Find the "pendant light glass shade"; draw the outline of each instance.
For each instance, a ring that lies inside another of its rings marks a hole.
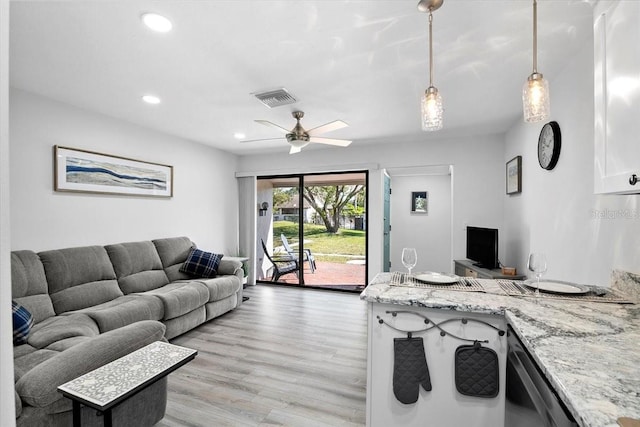
[[[435,131],[443,128],[443,111],[442,98],[436,87],[430,86],[425,92],[422,98],[421,106],[422,114],[422,129],[425,131]]]
[[[550,112],[550,107],[549,86],[547,81],[543,78],[542,74],[537,73],[533,73],[524,84],[522,98],[523,96],[523,102],[524,120],[529,123],[543,121],[548,119]]]
[[[550,94],[548,82],[544,79],[542,74],[537,72],[537,1],[533,0],[533,72],[528,78],[524,85],[522,94],[523,104],[524,121],[530,123],[546,120],[550,114]]]

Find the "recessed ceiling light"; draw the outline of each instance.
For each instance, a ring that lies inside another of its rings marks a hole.
[[[234,133],[234,138],[238,139],[240,140],[245,138],[247,136],[243,133],[237,132],[238,133]]]
[[[172,29],[172,25],[171,21],[167,18],[163,16],[153,13],[144,13],[141,18],[144,24],[149,28],[155,31],[160,32],[167,32]]]
[[[144,95],[142,98],[144,102],[148,103],[149,104],[159,104],[161,101],[159,97],[152,95]]]

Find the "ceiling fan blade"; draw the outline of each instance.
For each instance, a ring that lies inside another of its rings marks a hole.
[[[242,143],[246,143],[264,141],[286,141],[286,139],[281,137],[277,138],[272,138],[260,139],[246,140],[242,140],[238,142]]]
[[[297,147],[291,146],[291,148],[289,152],[289,154],[293,154],[301,152],[302,148],[303,147]]]
[[[263,120],[255,120],[255,122],[262,124],[266,126],[272,127],[286,134],[291,132],[291,130],[286,129],[276,124],[269,121]]]
[[[306,132],[310,135],[317,135],[333,131],[347,127],[349,125],[345,122],[340,120],[336,120],[317,127],[309,130]]]
[[[310,137],[310,142],[331,145],[344,147],[349,146],[352,142],[351,140],[337,139],[330,138],[316,137]]]

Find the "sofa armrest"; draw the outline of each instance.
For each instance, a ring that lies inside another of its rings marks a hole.
[[[244,275],[242,267],[242,262],[236,259],[232,258],[223,257],[219,263],[217,271],[219,275],[236,275],[242,280]]]
[[[70,348],[36,366],[23,375],[16,384],[15,388],[22,400],[33,407],[44,407],[63,397],[57,390],[57,387],[76,378],[156,341],[164,339],[165,326],[157,321],[145,320],[107,332]]]

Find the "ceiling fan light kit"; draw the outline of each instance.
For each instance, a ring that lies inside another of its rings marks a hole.
[[[528,78],[524,85],[522,94],[523,104],[524,121],[530,123],[546,120],[550,114],[550,95],[548,82],[544,79],[542,74],[537,72],[537,0],[533,0],[533,72]]]
[[[300,121],[304,116],[304,112],[300,111],[296,111],[292,113],[293,117],[297,120],[297,122],[291,133],[287,133],[286,136],[287,142],[293,147],[298,148],[302,148],[309,144],[310,140],[310,136],[301,125]]]
[[[444,0],[421,0],[418,4],[418,10],[429,14],[428,23],[429,21],[429,86],[422,97],[421,104],[422,129],[426,131],[436,131],[443,128],[443,107],[442,98],[438,90],[433,84],[433,40],[432,25],[433,17],[432,12],[436,10],[442,6]]]

